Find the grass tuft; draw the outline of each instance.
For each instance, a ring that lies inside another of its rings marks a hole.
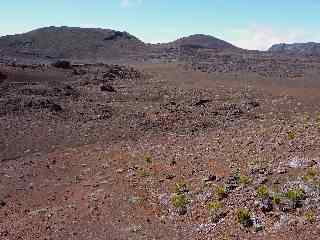
[[[189,201],[185,195],[183,194],[174,194],[171,199],[171,201],[174,207],[177,208],[185,208],[186,206],[189,202]]]
[[[236,213],[238,223],[239,223],[244,226],[247,227],[251,226],[252,225],[251,216],[249,210],[244,208],[240,208],[242,209],[238,209]]]
[[[257,193],[260,198],[264,199],[269,197],[269,191],[267,187],[268,186],[263,185],[261,186],[257,189]]]
[[[226,186],[218,186],[215,191],[216,194],[218,198],[219,199],[221,200],[227,197],[227,191],[225,187]]]
[[[305,198],[305,194],[303,190],[301,189],[290,189],[292,190],[288,190],[286,194],[286,197],[290,200],[294,202],[296,202],[304,199]]]

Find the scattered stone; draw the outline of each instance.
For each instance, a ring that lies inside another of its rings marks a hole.
[[[254,108],[258,107],[261,105],[256,101],[251,101],[247,102],[247,104],[248,105]]]
[[[208,234],[214,231],[216,226],[218,226],[214,223],[210,223],[206,224],[199,224],[201,225],[197,226],[196,231],[200,233],[207,234]]]
[[[264,225],[260,219],[254,217],[253,219],[252,217],[252,225],[253,223],[254,231],[257,232],[262,231],[264,229]]]
[[[140,197],[134,196],[130,196],[128,200],[129,203],[132,204],[137,204],[141,203],[143,199]]]
[[[180,207],[176,209],[177,214],[181,216],[185,215],[186,213],[187,215],[187,207],[185,206],[181,207]]]
[[[260,208],[262,211],[262,212],[266,213],[272,211],[273,209],[272,199],[270,198],[264,198],[266,199],[262,199],[262,201],[260,203]]]
[[[289,220],[289,216],[286,214],[282,215],[281,214],[279,221],[274,224],[274,229],[278,230],[283,228],[287,226],[288,226]]]
[[[7,78],[7,75],[1,72],[0,73],[0,83],[4,80],[8,79]]]
[[[166,193],[162,193],[164,194],[160,194],[158,198],[159,198],[159,201],[162,206],[167,207],[169,206],[170,202],[170,195]]]
[[[113,92],[117,92],[116,91],[113,86],[112,86],[108,84],[105,84],[100,87],[101,91]]]
[[[295,209],[295,205],[294,202],[287,199],[282,199],[279,205],[279,209],[283,212],[289,212],[291,210]]]
[[[291,168],[306,168],[314,166],[314,165],[318,163],[317,162],[313,160],[303,158],[295,157],[291,159],[290,159],[288,163],[288,166]]]
[[[71,69],[72,67],[70,62],[68,61],[63,60],[59,60],[55,62],[51,65],[57,68],[66,69]]]
[[[172,174],[167,174],[166,177],[167,180],[171,180],[175,178],[176,176]]]
[[[0,208],[5,207],[6,206],[6,202],[2,200],[0,200]]]
[[[279,174],[286,174],[287,173],[287,169],[283,168],[278,168],[276,172]]]
[[[211,175],[211,173],[208,177],[204,178],[204,182],[212,182],[216,180],[217,178],[215,175]]]
[[[117,173],[122,173],[126,170],[119,168],[121,169],[117,169],[116,172]]]
[[[225,218],[227,216],[227,212],[226,212],[222,209],[220,209],[220,210],[211,215],[211,220],[213,223],[217,223],[221,221],[221,219]]]
[[[212,101],[208,99],[202,99],[195,103],[195,106],[206,106],[204,105],[208,103]]]
[[[235,175],[233,175],[229,177],[226,183],[226,189],[227,191],[231,191],[237,188],[239,184],[239,176]]]
[[[86,71],[82,69],[74,69],[73,72],[74,75],[83,75],[87,74],[87,71]]]
[[[141,232],[143,229],[141,225],[132,225],[134,226],[129,227],[128,231],[130,232],[137,233],[137,232]]]

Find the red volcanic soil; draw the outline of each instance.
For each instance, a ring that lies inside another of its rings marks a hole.
[[[1,66],[0,72],[7,76],[0,81],[0,235],[1,239],[167,239],[319,239],[319,180],[320,148],[318,104],[320,97],[318,80],[312,69],[306,68],[302,77],[276,77],[272,74],[262,75],[257,72],[208,71],[195,69],[190,65],[172,64],[137,64],[130,67],[104,64],[79,65],[66,69],[43,65],[31,66]]]

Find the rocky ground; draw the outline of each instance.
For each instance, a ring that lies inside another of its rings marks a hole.
[[[56,66],[40,65],[27,66],[3,64],[0,69],[0,239],[319,239],[320,168],[320,116],[317,104],[320,98],[318,80],[313,70],[305,68],[306,74],[292,78],[284,74],[284,82],[267,75],[262,77],[258,72],[221,71],[195,71],[184,64],[140,64],[129,66],[98,64],[69,65],[61,62]]]

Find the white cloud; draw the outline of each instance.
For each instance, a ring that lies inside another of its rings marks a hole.
[[[313,33],[307,32],[303,30],[297,29],[289,30],[291,29],[282,30],[284,29],[278,29],[270,26],[254,24],[247,28],[239,29],[235,29],[231,30],[231,36],[230,40],[233,44],[242,48],[256,50],[266,50],[274,44],[281,43],[305,42],[310,41],[320,41],[320,36]]]
[[[140,4],[144,1],[142,0],[121,0],[120,3],[121,7],[125,8],[130,7],[135,5]]]

